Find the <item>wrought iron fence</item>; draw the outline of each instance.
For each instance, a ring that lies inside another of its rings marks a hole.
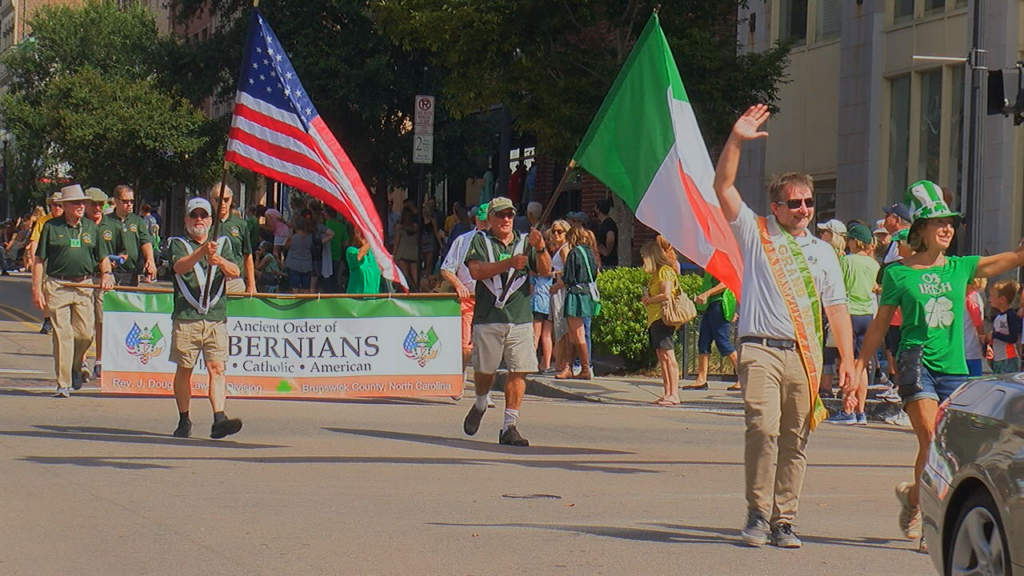
[[[690,322],[679,329],[677,337],[676,353],[680,368],[680,377],[685,378],[696,375],[698,356],[697,348],[700,324],[702,317],[699,315]],[[713,345],[709,363],[709,376],[732,376],[736,375],[734,366],[718,352],[717,346]],[[736,323],[731,323],[730,340],[738,350]]]

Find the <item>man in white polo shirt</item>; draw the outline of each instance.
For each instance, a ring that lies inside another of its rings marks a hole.
[[[752,547],[770,543],[782,548],[798,548],[803,544],[792,531],[806,468],[805,448],[810,431],[828,415],[817,395],[822,364],[821,309],[827,314],[840,354],[839,384],[847,398],[854,398],[857,385],[853,377],[852,331],[840,265],[833,247],[806,231],[814,216],[813,179],[805,174],[786,173],[770,184],[771,217],[758,217],[743,201],[734,184],[743,142],[768,136],[758,128],[771,116],[765,105],[755,105],[737,121],[719,159],[714,185],[720,206],[735,235],[743,257],[744,267],[738,332],[740,341],[738,373],[745,405],[745,467],[748,520],[740,535]]]
[[[471,358],[473,348],[471,339],[474,308],[476,301],[475,294],[476,282],[471,275],[465,261],[473,236],[490,228],[487,219],[488,203],[480,205],[474,216],[476,225],[474,230],[462,234],[453,239],[446,256],[440,268],[440,275],[454,287],[459,297],[462,323],[462,334],[463,370],[465,379],[465,372]],[[452,398],[456,400],[462,399],[462,393]],[[488,407],[494,407],[493,403],[488,399]]]

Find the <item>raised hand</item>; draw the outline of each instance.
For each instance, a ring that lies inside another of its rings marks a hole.
[[[732,132],[733,136],[743,141],[758,139],[768,137],[768,132],[758,131],[762,124],[769,119],[771,115],[766,105],[762,104],[757,104],[749,108],[735,123]]]

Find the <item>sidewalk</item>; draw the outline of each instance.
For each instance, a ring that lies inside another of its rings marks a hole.
[[[663,395],[664,389],[660,378],[648,378],[636,376],[620,376],[596,377],[592,380],[559,380],[537,374],[531,374],[526,377],[527,388],[526,393],[533,396],[612,404],[652,406]],[[710,381],[708,390],[680,390],[679,395],[681,402],[678,406],[662,407],[666,409],[697,410],[711,412],[743,413],[742,393],[726,391],[731,381]],[[866,410],[869,420],[880,422],[900,412],[899,405],[877,400],[867,400]],[[822,399],[831,415],[842,410],[841,399]],[[495,388],[503,391],[507,372],[500,372],[496,375]],[[694,381],[680,381],[681,386],[692,385]]]

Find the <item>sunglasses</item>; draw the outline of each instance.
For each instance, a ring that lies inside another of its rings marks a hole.
[[[116,199],[122,203],[127,204],[132,204],[134,203],[134,199]]]
[[[566,233],[566,231],[561,229],[552,229],[552,233],[557,234],[562,234]]]
[[[197,215],[194,213],[189,214],[189,217],[193,219],[209,219],[211,215],[204,213]]]
[[[494,214],[495,217],[502,219],[514,219],[515,213],[511,211],[505,211]]]
[[[784,201],[776,202],[776,204],[784,204],[791,210],[796,210],[803,206],[807,208],[812,208],[816,205],[813,197],[809,198],[797,199],[793,199]]]

